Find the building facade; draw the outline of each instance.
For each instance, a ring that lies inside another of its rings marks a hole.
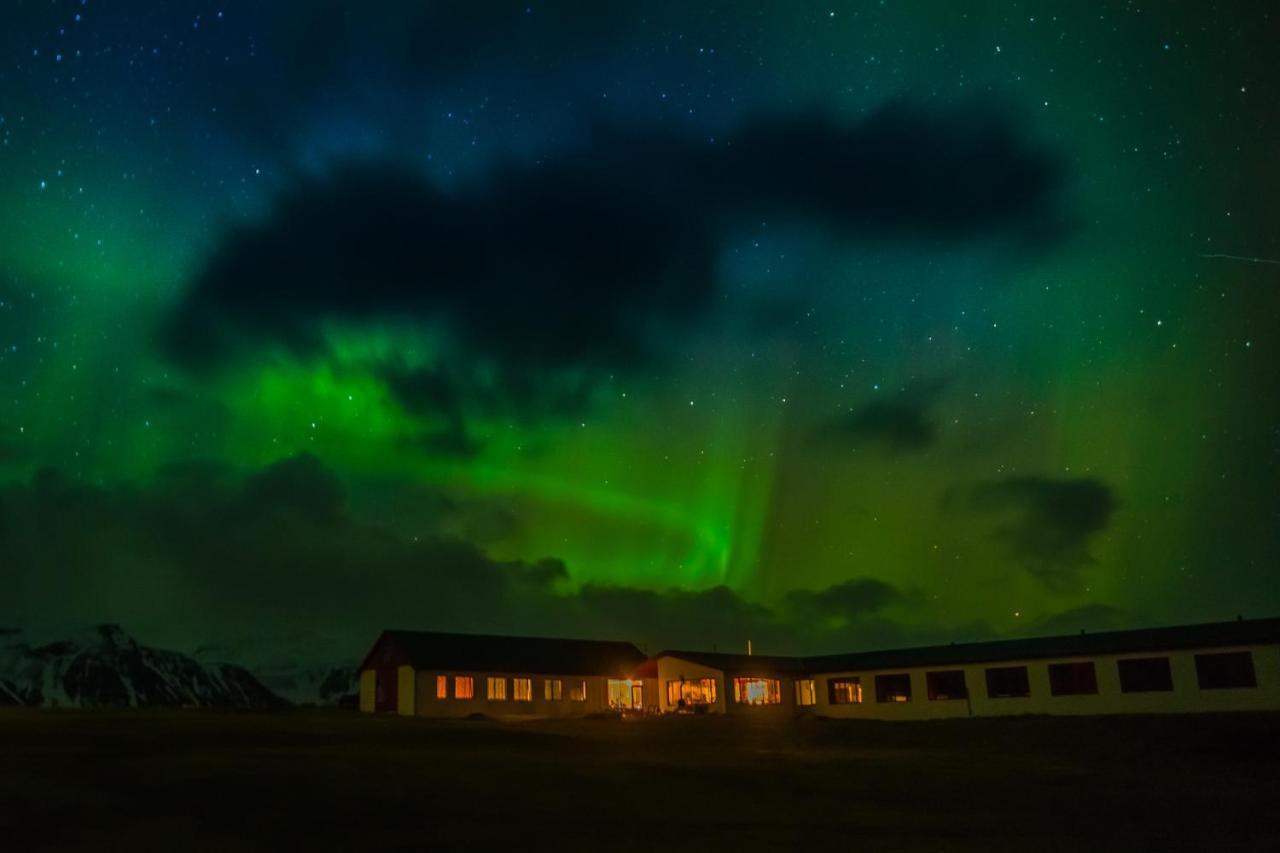
[[[361,710],[425,716],[574,716],[607,711],[726,714],[790,717],[801,713],[834,718],[914,720],[1033,714],[1173,713],[1280,709],[1280,618],[1211,624],[809,657],[754,656],[690,651],[664,651],[648,660],[631,644],[385,631],[361,667]]]
[[[645,656],[630,643],[389,630],[382,633],[360,666],[360,709],[367,712],[394,713],[406,716],[465,717],[475,714],[498,717],[542,717],[581,716],[613,710],[644,710],[646,698],[643,679],[636,675],[646,662]]]
[[[804,676],[802,661],[797,658],[680,651],[665,651],[655,656],[657,707],[662,713],[737,713],[761,715],[773,714],[790,715],[797,710],[796,682]]]

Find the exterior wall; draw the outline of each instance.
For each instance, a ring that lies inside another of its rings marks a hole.
[[[375,709],[375,694],[376,672],[370,668],[360,672],[359,683],[359,708],[360,712],[372,713]]]
[[[754,671],[746,666],[739,670],[728,672],[673,656],[662,656],[658,661],[657,689],[659,701],[655,703],[648,699],[645,704],[655,704],[661,713],[674,713],[679,709],[667,701],[667,685],[669,681],[690,680],[712,678],[716,679],[716,702],[706,708],[706,712],[749,715],[754,716],[791,716],[797,712],[794,677],[764,670]],[[746,678],[769,678],[779,682],[780,704],[753,705],[734,701],[734,679],[739,677]]]
[[[1164,713],[1280,709],[1280,645],[1252,647],[1230,647],[1070,658],[1004,661],[992,663],[824,673],[814,675],[817,703],[813,709],[815,714],[831,717],[899,720],[938,719],[971,716],[1002,716],[1026,714],[1078,714]],[[1195,654],[1251,650],[1258,687],[1202,690],[1198,685]],[[1149,657],[1169,657],[1174,690],[1167,692],[1121,693],[1117,660]],[[1048,665],[1088,660],[1095,664],[1098,694],[1058,696],[1051,695]],[[985,670],[990,667],[1027,666],[1030,691],[1029,697],[990,698],[987,694]],[[968,693],[967,699],[930,701],[927,694],[926,672],[963,669]],[[881,703],[876,700],[875,675],[908,672],[911,682],[911,700],[904,703]],[[829,701],[828,681],[843,676],[860,676],[863,690],[863,703],[832,706]]]
[[[1280,709],[1280,644],[1103,655],[1086,658],[1059,658],[813,674],[816,704],[810,707],[796,707],[795,678],[760,671],[729,672],[667,655],[656,660],[657,677],[632,680],[642,685],[646,709],[669,713],[678,710],[667,702],[668,681],[710,678],[716,681],[717,701],[706,708],[707,712],[775,716],[809,713],[827,717],[905,720],[1032,714],[1083,714],[1162,713]],[[408,716],[463,717],[474,714],[511,718],[572,717],[608,711],[607,676],[550,675],[506,672],[418,671],[402,663],[396,667],[397,713]],[[1198,685],[1195,654],[1250,650],[1257,683],[1256,688],[1201,689]],[[1120,659],[1169,657],[1173,688],[1172,692],[1121,693],[1117,663]],[[1086,660],[1094,662],[1098,693],[1085,695],[1052,696],[1048,665]],[[990,698],[987,692],[985,672],[989,666],[1027,666],[1030,693],[1028,697]],[[759,706],[733,702],[733,676],[775,678],[779,681],[781,704]],[[960,700],[928,700],[926,672],[963,670],[968,696]],[[875,675],[907,673],[911,683],[911,700],[903,703],[881,703],[876,700]],[[828,686],[831,679],[847,675],[861,677],[863,702],[846,705],[830,705]],[[370,667],[359,674],[359,710],[373,713],[376,706],[376,671]],[[473,677],[476,695],[470,700],[453,698],[455,676]],[[489,700],[485,683],[490,676],[507,679],[507,700]],[[513,677],[528,677],[532,683],[532,701],[514,701]],[[544,684],[549,678],[562,680],[562,699],[546,700]],[[579,680],[587,682],[587,701],[570,701],[569,686]],[[449,698],[436,699],[436,676],[448,677]]]
[[[713,678],[717,681],[716,692],[716,702],[706,707],[708,713],[726,713],[725,674],[720,670],[670,656],[661,656],[657,662],[658,675],[656,689],[658,696],[658,709],[663,713],[674,713],[678,708],[668,702],[667,685],[670,680],[697,680],[705,678]]]
[[[401,665],[397,670],[397,713],[403,716],[413,716],[415,705],[414,670],[409,666]]]
[[[609,678],[602,676],[556,675],[504,672],[470,672],[450,670],[422,670],[416,672],[410,692],[415,698],[414,715],[441,718],[462,718],[474,714],[515,719],[524,718],[576,717],[609,711],[607,689]],[[474,697],[470,699],[454,698],[454,679],[457,675],[474,679]],[[532,683],[532,701],[518,701],[514,699],[513,678],[529,678]],[[488,699],[487,680],[491,677],[501,677],[507,680],[505,700]],[[562,681],[562,696],[560,700],[546,700],[544,681],[556,679]],[[586,681],[586,701],[574,701],[569,698],[571,685]],[[436,693],[436,680],[441,674],[448,678],[448,698],[438,699]],[[650,682],[645,681],[642,688],[647,704]]]

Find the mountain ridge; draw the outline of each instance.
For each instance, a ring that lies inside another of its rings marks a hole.
[[[200,661],[183,653],[144,646],[117,624],[104,623],[62,639],[36,644],[25,642],[21,631],[6,630],[0,637],[0,704],[40,707],[134,707],[163,706],[262,709],[288,707],[291,703],[273,692],[245,667],[230,663]]]

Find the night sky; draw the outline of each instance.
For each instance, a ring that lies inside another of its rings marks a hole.
[[[6,0],[0,13],[0,626],[122,624],[148,641],[179,646],[314,634],[362,645],[382,626],[619,637],[648,645],[815,652],[1280,613],[1280,228],[1280,77],[1275,3],[988,2],[656,3]]]

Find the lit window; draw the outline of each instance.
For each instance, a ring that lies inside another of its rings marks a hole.
[[[516,701],[532,701],[532,680],[529,678],[512,678],[513,691],[513,699]]]
[[[487,677],[487,696],[489,700],[506,700],[506,677]]]
[[[548,701],[560,701],[562,698],[562,691],[563,685],[561,679],[548,679],[544,681],[544,687],[545,699]]]
[[[587,684],[585,680],[570,682],[569,699],[576,702],[585,702],[587,698]]]
[[[448,696],[448,677],[444,675],[437,675],[436,680],[436,699],[446,699]]]
[[[828,693],[829,703],[834,705],[843,704],[860,704],[863,700],[863,695],[860,677],[850,677],[828,680]]]
[[[875,675],[876,699],[878,703],[904,703],[910,701],[912,692],[909,673]]]
[[[740,704],[759,705],[780,704],[780,683],[777,679],[759,678],[734,678],[734,701]]]
[[[456,676],[454,679],[454,697],[457,699],[472,699],[474,696],[474,679],[469,676]]]
[[[1030,692],[1028,672],[1025,666],[987,668],[985,672],[988,698],[1020,698],[1029,696]]]
[[[631,680],[609,679],[607,683],[607,697],[609,707],[616,710],[622,710],[639,709],[643,707],[642,696],[642,684]]]
[[[815,681],[811,680],[797,680],[795,684],[796,690],[796,704],[799,706],[811,706],[816,704],[816,692]]]
[[[716,679],[712,678],[706,678],[695,680],[671,680],[667,681],[668,705],[679,708],[685,706],[714,704],[717,700]]]
[[[957,700],[967,698],[967,689],[963,670],[949,670],[928,672],[926,678],[927,698],[932,701]]]
[[[1195,655],[1198,684],[1201,689],[1244,688],[1252,688],[1257,686],[1256,675],[1251,653],[1247,651],[1237,652],[1202,654]]]
[[[1095,665],[1091,660],[1082,662],[1049,664],[1048,669],[1051,695],[1057,696],[1068,695],[1089,695],[1098,693]]]

